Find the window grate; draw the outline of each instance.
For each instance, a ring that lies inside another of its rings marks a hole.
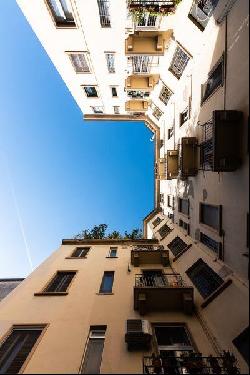
[[[209,20],[213,13],[213,12],[217,5],[219,0],[196,0],[198,1],[194,1],[188,16],[196,25],[198,27],[203,31],[207,25]]]
[[[202,103],[206,101],[213,93],[218,87],[223,85],[224,79],[224,56],[222,56],[210,73],[209,73],[207,82],[204,82],[206,83],[202,85],[202,97],[201,101]]]
[[[69,56],[72,63],[77,74],[78,73],[90,73],[90,67],[89,67],[86,55],[86,53],[70,53]]]
[[[203,298],[207,298],[208,297],[217,289],[223,284],[223,279],[215,272],[201,259],[200,259],[192,265],[186,272],[188,276],[199,292],[202,296]]]
[[[163,86],[159,96],[159,98],[166,106],[168,103],[168,102],[172,95],[172,91],[168,89],[168,87],[167,86],[163,84]]]
[[[158,233],[160,234],[161,238],[162,239],[163,239],[173,230],[166,224],[165,224],[159,229]]]
[[[188,245],[178,236],[177,236],[168,244],[168,248],[170,249],[174,256],[177,256],[182,253],[186,248],[187,250]]]
[[[108,0],[97,0],[98,5],[99,9],[100,22],[102,27],[111,27],[110,12],[110,1]]]
[[[179,46],[177,46],[169,69],[178,79],[180,79],[190,59],[189,55]]]
[[[222,246],[221,242],[218,242],[211,238],[205,234],[201,232],[200,233],[200,242],[210,249],[218,255],[219,259],[222,259]]]
[[[115,73],[115,54],[113,53],[105,53],[106,60],[107,64],[107,66],[109,73]]]
[[[150,56],[134,56],[133,55],[132,60],[133,73],[150,73],[151,65],[153,58]]]

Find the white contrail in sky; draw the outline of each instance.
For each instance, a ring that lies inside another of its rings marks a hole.
[[[18,221],[20,228],[21,234],[24,242],[25,250],[28,261],[31,271],[35,270],[34,269],[31,257],[31,254],[24,228],[24,227],[17,200],[15,191],[14,186],[11,179],[10,170],[8,165],[7,156],[2,153],[2,158],[4,162],[6,169],[7,176],[14,204],[14,205],[16,212]]]

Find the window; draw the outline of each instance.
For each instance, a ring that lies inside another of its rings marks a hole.
[[[216,230],[221,232],[222,220],[222,206],[216,206],[203,203],[200,203],[200,223],[207,225]]]
[[[215,8],[216,7],[219,0],[197,0],[199,1],[194,1],[188,16],[196,25],[198,27],[203,31],[205,28],[209,20],[212,15]]]
[[[222,248],[222,243],[216,241],[205,234],[201,232],[200,233],[200,242],[210,249],[214,252],[215,252],[219,259],[223,259]]]
[[[4,341],[0,347],[0,373],[3,374],[9,373],[12,374],[18,374],[22,367],[32,350],[43,330],[45,326],[14,326],[10,334]]]
[[[103,114],[104,110],[104,107],[102,106],[93,106],[92,109],[95,114]]]
[[[115,73],[115,54],[113,53],[105,53],[106,60],[107,64],[107,66],[109,73]]]
[[[233,341],[233,343],[240,353],[248,365],[249,363],[249,327],[248,327],[236,338]]]
[[[179,351],[193,351],[193,347],[189,333],[184,325],[169,324],[169,325],[154,325],[154,331],[159,352],[164,359],[165,356],[175,357]]]
[[[118,114],[116,115],[120,114],[120,107],[119,106],[115,106],[113,107],[114,111],[114,114]]]
[[[76,27],[71,6],[69,1],[67,0],[47,0],[48,5],[52,13],[56,26],[61,27],[59,26],[66,27]]]
[[[201,92],[202,90],[201,97],[201,103],[205,102],[213,93],[218,87],[223,86],[224,80],[224,56],[221,57],[221,58],[215,66],[211,71],[208,76],[208,79],[206,83],[201,86]]]
[[[174,128],[171,128],[167,130],[168,134],[168,140],[173,136],[174,132]]]
[[[157,217],[152,223],[152,224],[154,228],[160,224],[162,220],[160,217]]]
[[[88,98],[97,98],[98,96],[98,95],[97,91],[96,86],[83,86],[85,93]]]
[[[157,106],[153,104],[153,111],[152,113],[154,117],[158,120],[160,119],[163,114],[163,113]]]
[[[109,10],[110,5],[109,0],[97,0],[98,5],[99,9],[99,13],[100,19],[101,27],[111,27],[110,15]]]
[[[118,251],[117,247],[110,247],[109,256],[109,258],[117,258],[117,249]]]
[[[73,252],[71,256],[73,258],[85,258],[88,253],[90,249],[90,247],[77,247]]]
[[[45,294],[49,294],[66,293],[76,273],[75,271],[58,271],[57,273],[50,282],[41,293],[37,293],[36,295]]]
[[[173,209],[174,209],[174,202],[175,200],[173,195],[168,195],[167,198],[167,206]]]
[[[164,239],[172,230],[167,224],[164,224],[159,230],[158,232],[162,238],[160,239]]]
[[[223,284],[223,279],[216,273],[201,259],[200,259],[192,265],[186,272],[188,276],[191,280],[192,282],[198,290],[204,299],[205,298],[209,297],[211,294]]]
[[[90,69],[89,64],[87,58],[87,53],[85,52],[71,52],[70,54],[69,52],[69,57],[74,68],[76,73],[90,73]]]
[[[170,249],[174,256],[177,256],[181,254],[187,249],[188,245],[178,236],[177,236],[168,244],[168,248]]]
[[[140,55],[138,56],[134,56],[132,57],[132,61],[133,73],[150,73],[152,62],[153,61],[151,56]]]
[[[178,212],[179,212],[185,215],[189,216],[189,199],[187,199],[179,198],[178,201]]]
[[[95,327],[90,327],[90,331],[86,348],[83,364],[80,373],[85,374],[100,374],[100,370],[101,366],[102,356],[104,345],[106,329],[106,326],[93,326]]]
[[[176,48],[171,64],[169,69],[176,77],[176,78],[180,79],[190,59],[190,56],[186,53],[182,47],[178,45]]]
[[[166,85],[163,85],[162,89],[160,93],[159,98],[165,105],[167,105],[170,98],[172,94],[172,91],[169,90]]]
[[[144,13],[144,14],[140,16],[140,18],[137,23],[137,26],[140,27],[155,27],[156,25],[157,17],[156,15],[152,15],[149,13]]]
[[[182,126],[189,118],[189,108],[187,107],[184,111],[180,113],[180,126]]]
[[[118,96],[117,92],[117,88],[114,86],[115,87],[111,87],[112,98],[113,97],[117,97]]]
[[[99,292],[99,293],[103,294],[108,293],[112,293],[112,290],[114,278],[114,271],[106,271],[103,276],[101,286]]]
[[[179,221],[179,227],[183,228],[186,232],[187,231],[188,236],[190,233],[190,225],[181,219]]]

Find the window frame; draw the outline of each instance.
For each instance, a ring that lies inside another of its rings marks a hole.
[[[120,115],[120,106],[113,106],[114,114],[115,115]]]
[[[18,373],[22,374],[28,364],[41,341],[48,328],[49,324],[47,323],[33,323],[31,324],[15,324],[10,327],[4,335],[0,339],[0,348],[12,334],[14,330],[18,330],[35,329],[41,329],[41,334],[40,334],[32,348],[27,357],[23,363]]]
[[[111,94],[112,98],[118,98],[119,97],[118,92],[118,87],[120,86],[112,85],[110,86]],[[115,91],[116,95],[114,95],[113,89]]]
[[[64,258],[67,259],[86,259],[89,252],[91,248],[90,246],[76,246],[76,247],[71,254],[71,256]],[[86,255],[82,257],[74,257],[73,255],[79,248],[82,249],[86,249],[87,251]]]
[[[167,106],[167,103],[168,105],[170,99],[173,94],[172,90],[170,90],[168,86],[163,82],[162,81],[162,86],[161,90],[159,94],[159,99],[163,104]],[[167,91],[169,94],[169,95],[167,99],[166,101],[166,97],[165,99],[163,94]]]
[[[201,85],[201,106],[209,100],[220,88],[224,87],[225,81],[225,55],[224,51],[222,55],[219,59],[209,72],[207,80]],[[207,84],[209,80],[219,66],[221,63],[222,65],[222,80],[220,84],[213,89],[214,90],[210,92],[208,96],[205,97],[205,94],[204,87],[208,85]]]
[[[110,247],[108,256],[105,258],[113,259],[118,258],[117,254],[118,250],[118,247]],[[113,250],[116,250],[116,255],[114,256],[111,255]]]
[[[192,55],[178,42],[177,41],[176,46],[172,59],[170,63],[169,69],[168,69],[178,80],[181,79],[186,68],[192,57]],[[178,48],[185,54],[188,58],[187,62],[186,62],[182,71],[181,75],[176,74],[174,67],[176,64],[173,63],[175,62]]]
[[[111,28],[111,23],[110,6],[110,0],[97,0],[98,11],[99,15],[99,19],[101,28],[107,29]],[[102,9],[104,9],[105,7],[104,3],[105,4],[107,4],[107,9],[104,10],[108,12],[107,13],[106,15],[101,14]],[[106,17],[108,19],[108,23],[107,20],[104,22],[103,23],[102,17]],[[101,7],[102,7],[104,8],[101,9]]]
[[[80,86],[82,87],[82,88],[84,92],[86,98],[89,99],[96,99],[100,97],[99,94],[98,85],[92,84],[85,84]],[[86,87],[94,87],[96,91],[97,96],[88,96],[86,91],[85,88]]]
[[[114,74],[116,73],[115,64],[115,54],[117,53],[110,51],[111,52],[107,51],[106,51],[104,52],[105,56],[106,63],[107,69],[109,74]],[[109,61],[108,56],[111,55],[113,56],[113,72],[112,69],[110,71],[109,65]]]
[[[179,127],[181,127],[185,124],[187,123],[187,122],[190,118],[190,109],[188,105],[181,113],[180,111],[179,122]],[[187,119],[184,121],[182,121],[183,117],[182,117],[187,111]]]
[[[56,15],[50,2],[50,0],[44,0],[45,5],[48,10],[49,13],[51,17],[55,27],[58,29],[74,29],[78,28],[76,21],[76,17],[75,17],[73,9],[72,8],[72,13],[74,20],[74,21],[67,23],[68,22],[63,23],[59,22],[56,21]]]
[[[190,202],[189,198],[178,197],[178,213],[185,216],[185,217],[189,218],[190,216]],[[183,201],[187,201],[188,205],[188,213],[186,213],[182,211],[181,210],[181,206],[182,206],[181,202]]]
[[[223,251],[223,247],[222,242],[217,241],[215,240],[211,237],[205,233],[201,231],[200,232],[200,237],[199,239],[200,243],[208,249],[221,260],[223,261],[224,260]],[[210,246],[208,246],[204,241],[204,237],[202,236],[204,236],[208,238],[210,240],[218,245],[218,246],[217,250],[216,250]],[[203,240],[202,238],[203,237]]]
[[[115,275],[115,271],[104,271],[101,282],[99,290],[100,291],[96,294],[101,295],[113,295],[114,293],[113,294],[114,281]],[[103,291],[104,282],[105,278],[105,274],[108,275],[106,274],[111,274],[113,275],[111,291],[105,292],[107,291]]]
[[[161,109],[153,103],[152,104],[153,108],[152,109],[152,115],[158,120],[156,121],[160,121],[160,120],[164,113],[165,112],[161,111]],[[156,115],[158,111],[159,115],[159,116]]]
[[[91,108],[94,114],[103,114],[104,112],[104,106],[91,106]],[[100,111],[97,110],[96,112],[95,108],[102,108],[102,110]]]
[[[57,270],[53,275],[41,290],[42,291],[34,293],[34,296],[65,296],[69,294],[69,290],[71,287],[75,279],[78,272],[78,270]],[[69,284],[65,292],[47,292],[46,290],[58,274],[59,273],[70,273],[74,274],[72,279]]]
[[[200,201],[199,208],[199,221],[200,225],[201,225],[216,233],[220,236],[222,236],[222,231],[223,233],[222,226],[222,210],[223,206],[221,205],[217,205],[201,202]],[[213,227],[203,222],[202,221],[202,206],[210,206],[218,209],[218,224],[219,222],[218,228]]]
[[[65,51],[65,52],[68,56],[71,64],[73,68],[75,73],[78,74],[92,74],[92,68],[90,59],[90,55],[88,51]],[[73,54],[78,55],[82,54],[84,57],[86,61],[87,65],[89,69],[89,72],[77,71],[75,66],[71,57],[71,55],[75,55]]]

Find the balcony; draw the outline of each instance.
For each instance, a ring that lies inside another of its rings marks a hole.
[[[215,172],[228,172],[237,170],[241,164],[241,158],[242,120],[242,112],[236,111],[214,111],[212,120],[207,122],[202,125],[202,142],[200,146],[200,166],[202,170],[209,170]]]
[[[179,173],[178,160],[178,154],[179,156],[178,150],[168,150],[167,153],[167,176],[166,176],[168,180],[175,179],[177,178]]]
[[[127,78],[125,82],[125,86],[126,90],[138,90],[149,91],[153,90],[155,86],[159,81],[159,75],[132,75]]]
[[[193,306],[193,287],[185,286],[181,276],[177,274],[166,274],[160,273],[153,275],[149,276],[144,274],[138,274],[135,276],[134,299],[134,310],[138,310],[141,315],[154,311],[183,311],[188,314],[192,314]]]
[[[211,355],[207,357],[203,357],[201,353],[197,353],[185,351],[178,357],[173,355],[170,355],[171,351],[168,351],[166,356],[162,357],[151,356],[144,356],[143,361],[143,373],[146,374],[197,374],[241,374],[237,366],[236,358],[230,352],[224,351],[220,357],[216,357]]]
[[[148,109],[148,101],[144,100],[128,100],[125,104],[125,110],[128,112],[146,112]]]
[[[145,12],[149,12],[150,15],[158,15],[165,16],[171,14],[175,12],[178,1],[174,0],[162,0],[158,1],[152,0],[128,0],[128,6],[129,12],[138,17],[138,15],[144,16]]]
[[[163,56],[165,51],[172,36],[172,29],[164,32],[150,31],[138,31],[134,34],[129,36],[125,41],[125,55],[140,55],[159,56]]]
[[[165,250],[164,247],[158,246],[157,247],[151,246],[145,246],[141,247],[137,246],[138,247],[134,247],[131,251],[131,264],[136,267],[138,267],[142,264],[162,264],[162,266],[167,267],[169,264],[169,254],[168,250]]]
[[[191,176],[196,176],[198,172],[198,141],[196,137],[185,137],[181,139],[180,151],[179,154],[180,159],[179,163],[181,175],[182,178],[193,177]]]

